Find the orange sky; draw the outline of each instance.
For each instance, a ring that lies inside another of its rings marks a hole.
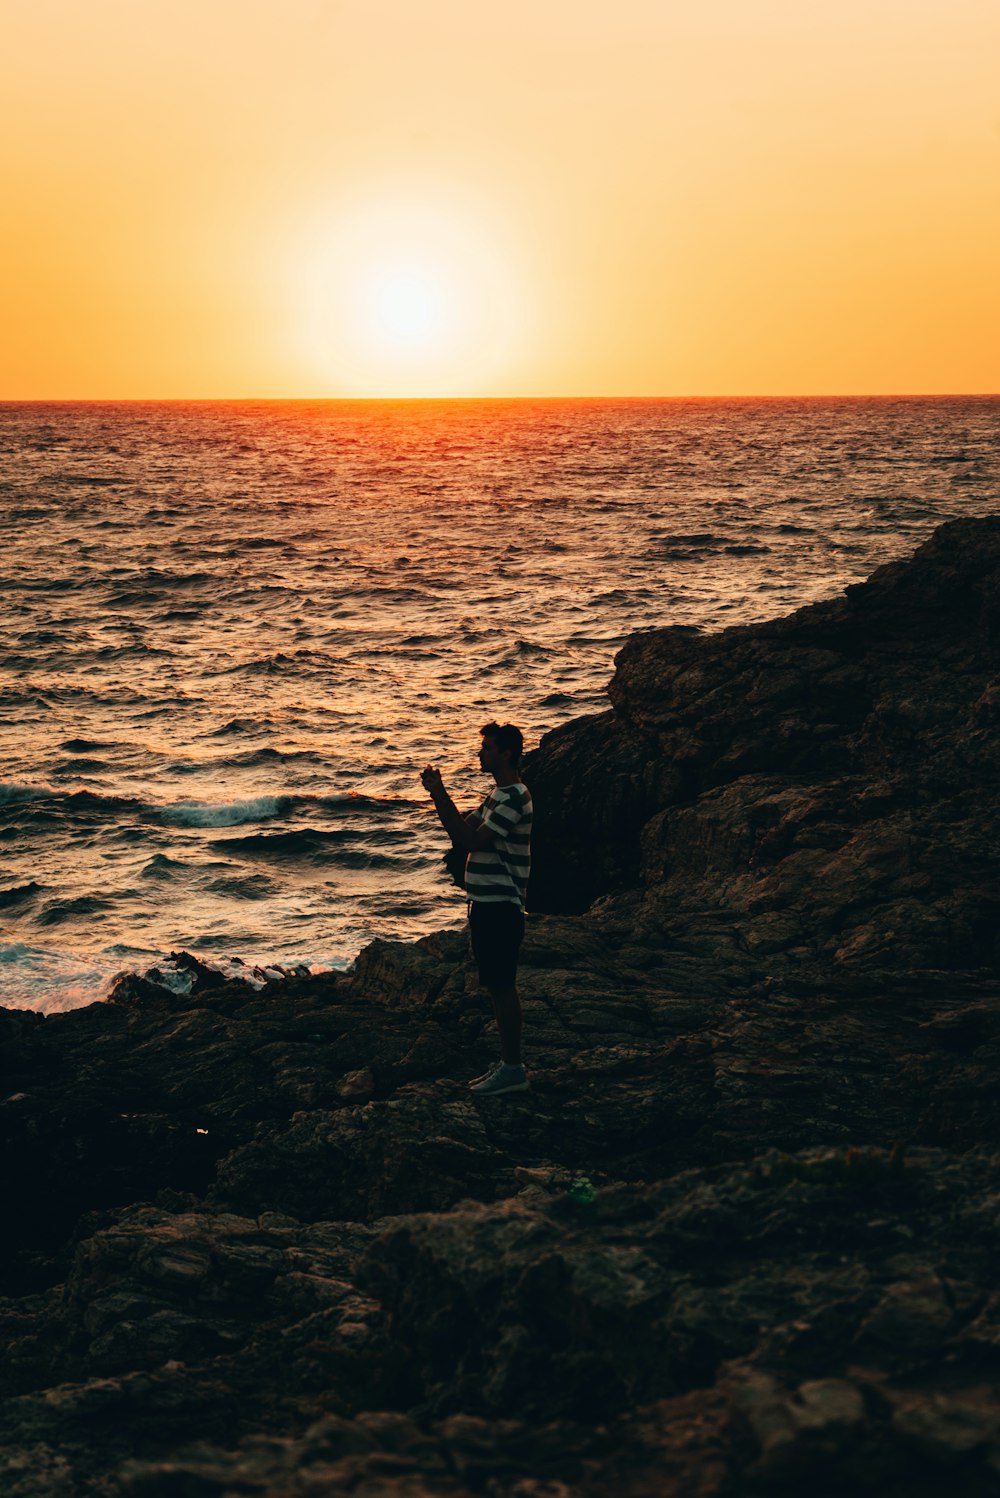
[[[1000,391],[1000,10],[994,0],[509,0],[502,7],[447,0],[3,0],[0,63],[0,398],[480,395],[950,393]]]

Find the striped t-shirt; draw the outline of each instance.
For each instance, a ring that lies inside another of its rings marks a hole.
[[[471,901],[488,903],[513,903],[524,909],[530,866],[530,839],[533,809],[530,792],[522,782],[495,787],[472,815],[472,826],[484,825],[497,835],[491,846],[471,851],[466,862],[465,887]]]

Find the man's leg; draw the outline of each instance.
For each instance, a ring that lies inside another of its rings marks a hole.
[[[488,988],[498,1029],[502,1059],[506,1064],[521,1065],[522,1014],[516,986],[490,984]]]
[[[518,908],[505,904],[479,905],[472,901],[469,912],[473,951],[479,971],[480,984],[489,994],[499,1036],[502,1068],[517,1068],[521,1078],[515,1078],[516,1090],[522,1090],[527,1086],[521,1061],[522,1014],[516,984],[518,954],[524,933],[524,915]],[[472,1084],[476,1091],[509,1090],[512,1084],[508,1079],[501,1088],[495,1088],[493,1075],[489,1073]]]

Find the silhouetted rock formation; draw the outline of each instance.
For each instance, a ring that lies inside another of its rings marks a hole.
[[[540,817],[537,905],[595,904],[586,915],[537,914],[530,920],[521,978],[533,1091],[488,1101],[463,1085],[496,1049],[459,934],[368,947],[351,974],[235,982],[180,954],[192,987],[180,996],[148,976],[124,979],[109,1003],[51,1018],[0,1010],[5,1211],[0,1492],[13,1498],[371,1495],[538,1498],[815,1494],[993,1494],[1000,1483],[1000,1004],[997,989],[997,726],[1000,719],[1000,520],[947,525],[911,560],[883,569],[844,599],[710,638],[658,629],[627,643],[610,690],[615,711],[548,735],[530,766]]]
[[[996,880],[1000,809],[993,791],[1000,768],[1000,518],[944,525],[912,559],[885,566],[844,596],[763,625],[737,628],[701,640],[686,630],[654,630],[632,637],[620,654],[609,692],[614,712],[571,724],[546,738],[529,767],[540,809],[534,903],[540,909],[576,907],[641,880],[651,919],[656,909],[718,908],[737,920],[748,950],[797,963],[886,965],[894,968],[994,966],[1000,953],[1000,891]]]

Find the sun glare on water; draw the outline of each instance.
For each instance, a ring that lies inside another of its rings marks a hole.
[[[441,396],[475,394],[502,379],[522,348],[529,319],[526,289],[507,235],[465,206],[400,197],[350,203],[309,228],[297,258],[298,320],[311,365],[332,394],[364,396]]]

